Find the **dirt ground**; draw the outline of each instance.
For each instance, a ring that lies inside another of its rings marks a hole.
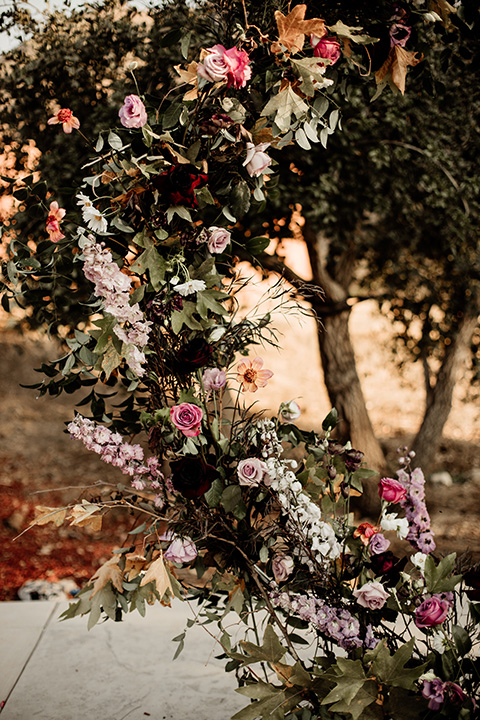
[[[47,339],[33,336],[23,337],[9,329],[4,318],[0,341],[0,535],[3,556],[0,560],[0,600],[14,599],[24,580],[74,578],[79,585],[92,575],[97,566],[109,557],[111,549],[123,545],[133,519],[126,515],[115,515],[98,535],[78,528],[46,526],[29,531],[14,539],[32,522],[34,505],[52,506],[79,497],[83,487],[100,481],[116,483],[124,479],[118,470],[105,464],[64,433],[65,425],[74,416],[71,396],[37,399],[35,392],[18,386],[38,381],[39,376],[33,371],[44,359],[54,357],[57,350]],[[463,401],[468,391],[464,383],[459,382],[452,411],[436,464],[436,469],[449,472],[453,480],[450,486],[428,483],[427,498],[440,553],[471,551],[477,561],[480,557],[480,416],[476,403]],[[391,329],[368,302],[353,309],[351,325],[360,374],[373,424],[395,469],[396,448],[409,443],[418,427],[423,409],[423,388],[420,368],[411,367],[402,375],[392,369],[388,347]],[[280,313],[276,321],[283,351],[267,348],[259,352],[276,375],[258,399],[262,407],[275,411],[281,401],[295,398],[303,411],[301,421],[304,427],[318,428],[330,408],[320,369],[315,325],[311,319]],[[257,300],[264,289],[252,287],[245,299],[246,306]]]

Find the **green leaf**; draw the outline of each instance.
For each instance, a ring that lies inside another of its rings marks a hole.
[[[263,644],[259,646],[247,641],[240,641],[242,648],[248,657],[247,663],[254,662],[259,662],[266,661],[272,663],[279,662],[285,654],[286,650],[282,645],[271,625],[267,625],[264,633]]]
[[[151,241],[147,238],[145,238],[146,249],[135,261],[130,267],[131,271],[143,276],[148,269],[150,281],[155,291],[158,291],[164,281],[166,265],[165,260],[159,253]]]
[[[311,145],[307,137],[303,128],[299,128],[296,132],[295,134],[295,138],[298,145],[302,148],[306,150],[311,150]]]
[[[174,103],[169,106],[162,119],[162,129],[168,129],[172,128],[178,124],[181,113],[184,106],[180,103]]]
[[[243,179],[234,186],[234,187],[230,195],[230,203],[234,214],[236,218],[241,218],[249,211],[251,202],[251,193],[249,185]]]
[[[323,76],[322,67],[319,65],[318,58],[308,58],[296,59],[290,58],[290,62],[296,74],[302,78],[300,88],[307,97],[313,97],[315,93],[314,81],[323,81]]]
[[[454,641],[460,656],[464,656],[468,654],[472,648],[472,641],[468,632],[462,627],[458,625],[453,625],[452,629],[452,633]]]
[[[425,564],[425,569],[424,573],[427,590],[432,593],[447,592],[452,591],[455,587],[462,579],[462,575],[451,575],[455,566],[456,560],[456,553],[451,553],[440,561],[437,567],[432,556],[428,554]]]
[[[333,429],[336,425],[338,421],[338,412],[334,407],[325,418],[322,423],[322,429],[326,432]]]
[[[180,46],[181,46],[181,52],[184,59],[188,59],[188,53],[192,32],[191,30],[190,32],[186,33],[182,38]]]
[[[210,488],[204,495],[206,501],[210,507],[217,507],[221,499],[224,488],[223,482],[220,478],[216,478],[213,482]]]
[[[266,249],[270,243],[270,238],[263,236],[258,236],[253,238],[248,239],[245,246],[248,252],[249,252],[253,255],[258,255]]]
[[[100,133],[97,140],[97,141],[95,145],[95,151],[97,152],[101,152],[103,148],[104,144],[104,139],[102,135]]]
[[[372,670],[382,683],[392,686],[399,687],[409,690],[413,687],[415,682],[425,670],[428,667],[426,663],[422,665],[411,668],[406,668],[405,664],[411,660],[413,648],[415,644],[415,639],[413,636],[409,641],[400,647],[392,657],[385,643],[381,642],[374,651],[375,655],[372,665]]]
[[[179,333],[184,325],[193,330],[202,330],[203,326],[193,316],[197,309],[197,307],[195,303],[188,301],[184,301],[182,309],[178,311],[173,311],[171,318],[172,329],[175,334]]]
[[[135,230],[124,222],[119,216],[115,216],[115,217],[112,222],[112,225],[122,232],[128,233],[128,234],[136,232],[135,231]]]
[[[228,310],[215,299],[215,290],[205,290],[197,293],[197,306],[200,316],[205,319],[208,317],[208,311],[210,311],[217,315],[224,316],[228,315]]]
[[[119,150],[123,147],[123,143],[121,139],[115,132],[111,131],[110,131],[108,135],[107,141],[111,148],[115,150]]]
[[[292,114],[297,119],[303,118],[308,111],[308,105],[295,93],[289,84],[285,89],[272,97],[263,109],[261,113],[261,117],[267,117],[271,115],[275,115],[274,122],[281,131],[285,132],[290,129]]]
[[[364,34],[360,34],[360,32],[363,28],[360,26],[347,26],[340,20],[333,25],[329,26],[329,32],[344,38],[346,38],[360,44],[367,44],[377,42],[378,38]]]
[[[233,511],[236,506],[242,499],[242,491],[240,485],[230,485],[225,488],[222,494],[221,500],[221,504],[227,513]]]
[[[353,720],[357,720],[361,715],[363,720],[367,720],[367,716],[364,710],[376,702],[378,695],[378,688],[374,680],[366,680],[358,689],[356,693],[349,702],[342,698],[330,707],[330,711],[338,713],[348,713],[352,715]],[[372,718],[378,717],[379,719],[385,717],[378,706],[375,713],[368,716]]]
[[[122,361],[122,357],[117,351],[111,339],[109,339],[108,343],[103,353],[103,356],[101,362],[101,367],[104,371],[106,375],[107,380],[115,369],[120,365]]]

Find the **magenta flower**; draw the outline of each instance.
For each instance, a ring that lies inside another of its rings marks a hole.
[[[46,228],[50,241],[55,243],[64,238],[66,236],[60,232],[60,223],[65,215],[66,211],[65,209],[59,207],[58,202],[54,201],[50,203],[50,209],[47,217]]]
[[[122,125],[127,128],[142,128],[147,122],[147,114],[143,101],[136,95],[132,94],[125,97],[124,102],[118,113]]]
[[[438,595],[434,594],[429,598],[423,601],[420,606],[416,608],[415,615],[415,624],[420,628],[426,628],[435,626],[441,624],[446,618],[450,609],[450,603],[445,599]]]
[[[378,490],[380,498],[390,503],[397,503],[404,499],[407,491],[403,483],[391,478],[382,478],[379,482]]]
[[[172,424],[187,437],[191,437],[198,436],[201,431],[201,423],[203,416],[203,412],[201,408],[191,403],[180,403],[179,405],[173,406],[170,410],[170,417]]]
[[[314,49],[314,56],[322,59],[329,60],[331,65],[335,64],[341,56],[340,43],[333,37],[325,37],[320,38],[315,35],[311,35],[310,41]]]

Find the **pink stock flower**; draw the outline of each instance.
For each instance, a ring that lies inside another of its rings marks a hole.
[[[168,548],[164,553],[164,558],[167,560],[178,563],[185,563],[190,562],[196,558],[198,553],[195,543],[188,537],[184,538],[176,537],[175,538]]]
[[[380,498],[390,503],[397,503],[404,499],[407,491],[404,485],[397,480],[390,478],[382,478],[379,482],[379,486],[378,490]]]
[[[258,486],[268,472],[267,466],[265,462],[257,458],[248,458],[239,462],[237,468],[237,474],[240,485],[253,487],[254,486]]]
[[[47,217],[46,228],[50,240],[55,243],[64,238],[66,236],[60,232],[60,223],[65,215],[66,211],[65,209],[59,207],[58,202],[54,201],[50,203],[49,213]]]
[[[379,609],[383,607],[388,597],[388,594],[379,581],[365,583],[361,588],[353,591],[353,595],[355,596],[359,605],[366,608],[373,610]]]
[[[207,247],[211,254],[219,254],[223,252],[230,242],[231,238],[231,233],[227,229],[215,226],[213,226],[208,229]]]
[[[451,606],[447,600],[438,595],[434,595],[423,601],[420,606],[416,608],[415,615],[415,624],[420,628],[426,628],[441,624],[447,616]]]
[[[72,110],[65,108],[58,110],[58,112],[46,122],[50,125],[57,124],[62,124],[64,132],[68,134],[72,133],[72,129],[79,129],[80,123],[78,119],[74,116]]]
[[[237,378],[242,384],[242,390],[245,391],[256,392],[258,388],[262,388],[266,386],[269,379],[273,376],[273,372],[266,369],[262,371],[263,363],[263,359],[257,356],[252,361],[248,360],[239,364],[237,368]]]
[[[314,56],[322,59],[329,60],[331,65],[335,64],[341,56],[340,43],[333,37],[319,37],[315,35],[311,35],[310,41],[314,49]]]
[[[180,403],[180,404],[172,407],[170,411],[170,417],[172,424],[187,437],[191,437],[198,436],[201,431],[201,423],[203,416],[203,412],[201,408],[196,405],[189,403]]]
[[[272,161],[270,157],[263,151],[269,147],[270,143],[261,143],[256,146],[251,142],[247,142],[246,145],[247,155],[243,165],[251,177],[256,177],[262,174],[266,168],[270,166]]]
[[[132,94],[125,97],[124,102],[118,113],[122,125],[127,128],[142,128],[147,122],[147,113],[143,102],[137,95]]]

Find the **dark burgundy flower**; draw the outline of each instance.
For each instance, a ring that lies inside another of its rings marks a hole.
[[[210,364],[212,360],[213,348],[204,338],[198,337],[188,342],[180,348],[177,354],[178,367],[181,372],[191,372]]]
[[[207,175],[200,172],[193,164],[180,164],[173,165],[167,170],[157,176],[153,181],[153,186],[160,194],[160,199],[165,201],[170,205],[182,205],[193,208],[197,207],[198,205],[194,190],[202,187],[207,183],[208,179]]]
[[[344,460],[347,471],[353,472],[360,467],[362,460],[365,454],[352,448],[345,453]]]
[[[404,568],[407,562],[407,558],[398,559],[390,550],[371,556],[369,564],[376,576],[383,576],[383,583],[389,585],[396,585],[400,577],[400,573]]]
[[[172,474],[171,481],[174,488],[186,498],[193,499],[200,497],[209,489],[213,481],[218,475],[216,468],[206,463],[201,458],[188,456],[170,463]]]
[[[215,135],[219,129],[227,129],[231,127],[235,124],[231,117],[226,114],[222,113],[220,114],[214,114],[210,117],[205,119],[201,122],[200,127],[203,133],[210,135]]]

